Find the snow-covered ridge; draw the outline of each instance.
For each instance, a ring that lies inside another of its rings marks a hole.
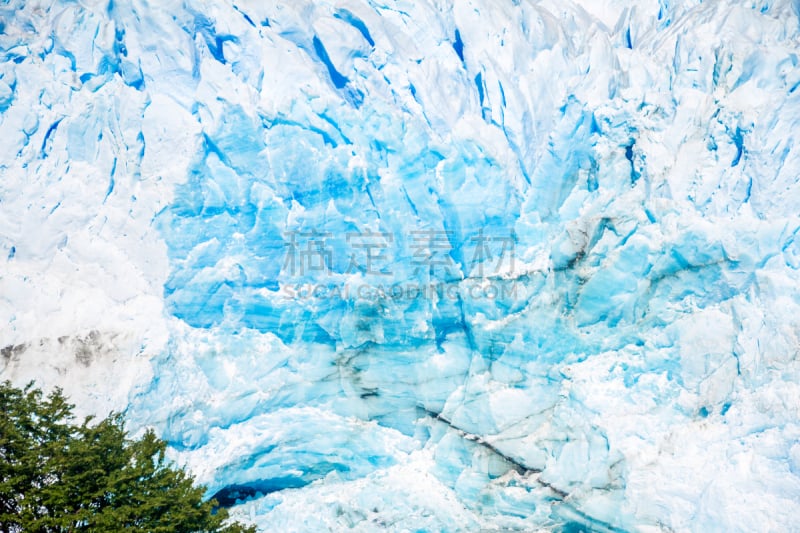
[[[126,409],[133,428],[152,425],[220,498],[256,497],[237,510],[269,530],[374,529],[402,530],[556,529],[578,523],[605,530],[787,530],[800,518],[800,390],[798,300],[800,207],[798,11],[793,2],[369,2],[11,2],[0,6],[0,226],[0,350],[3,378],[63,385],[84,410]]]

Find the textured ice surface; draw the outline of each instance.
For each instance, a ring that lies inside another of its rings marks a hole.
[[[133,430],[152,425],[218,498],[268,531],[545,529],[744,531],[786,531],[800,521],[800,151],[800,25],[797,2],[598,1],[316,2],[11,1],[0,4],[0,342],[4,378],[63,386],[85,412],[125,408]]]

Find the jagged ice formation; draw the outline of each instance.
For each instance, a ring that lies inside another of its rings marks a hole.
[[[219,500],[267,531],[361,530],[429,531],[518,530],[785,531],[800,522],[800,178],[799,3],[786,1],[385,1],[9,1],[0,4],[0,341],[3,378],[63,386],[85,412],[124,408],[133,431],[151,425]]]

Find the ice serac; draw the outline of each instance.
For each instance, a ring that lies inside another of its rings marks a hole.
[[[130,2],[9,2],[0,9],[0,263],[0,351],[3,377],[64,385],[86,410],[125,409],[133,429],[153,425],[218,500],[266,531],[375,530],[471,531],[476,530],[785,530],[800,521],[800,322],[800,199],[798,11],[794,2],[365,2]]]

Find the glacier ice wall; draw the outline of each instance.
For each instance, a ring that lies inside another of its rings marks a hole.
[[[355,0],[306,2],[11,2],[0,8],[0,312],[3,377],[63,385],[85,410],[126,409],[132,428],[155,426],[179,461],[188,465],[223,503],[267,530],[476,530],[480,528],[634,530],[785,530],[800,519],[799,293],[800,159],[794,138],[800,129],[799,7],[794,2],[535,2],[531,1],[385,2]]]

